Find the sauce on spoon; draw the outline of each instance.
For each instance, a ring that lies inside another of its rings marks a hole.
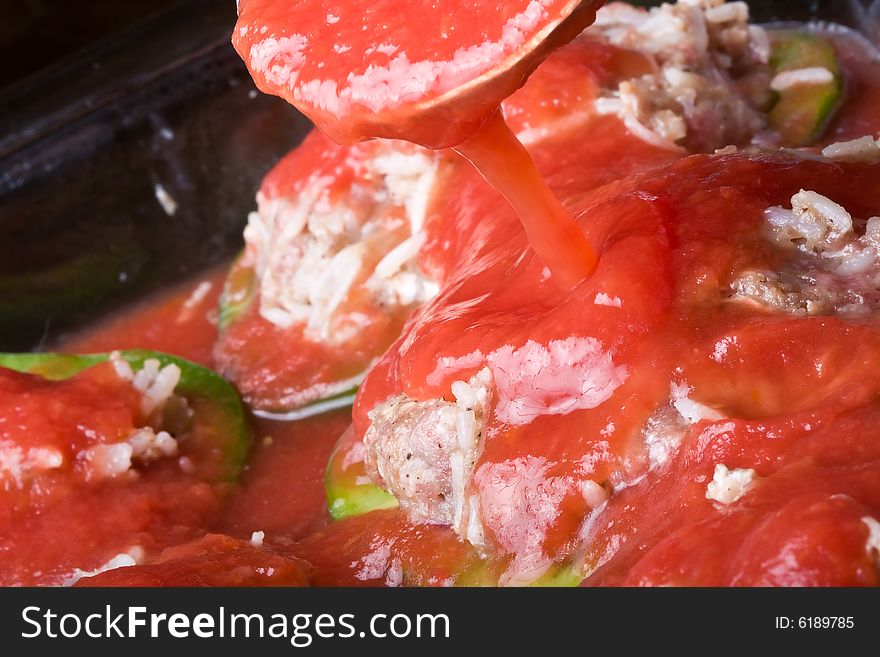
[[[578,227],[540,177],[529,155],[506,125],[499,109],[501,102],[518,88],[550,52],[573,38],[594,20],[598,0],[516,0],[470,3],[349,0],[345,4],[331,0],[280,3],[275,0],[241,0],[233,41],[261,90],[283,97],[303,112],[326,134],[342,143],[378,137],[404,139],[432,148],[456,147],[515,208],[527,233],[529,242],[562,286],[571,288],[595,268],[596,256]]]

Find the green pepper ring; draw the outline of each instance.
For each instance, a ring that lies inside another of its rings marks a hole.
[[[175,391],[190,399],[206,400],[218,412],[210,424],[210,429],[223,439],[220,444],[221,461],[212,468],[200,467],[206,464],[195,463],[196,471],[209,481],[224,482],[237,480],[248,456],[251,439],[251,431],[245,409],[235,389],[224,379],[212,371],[190,361],[164,353],[145,350],[124,350],[117,353],[136,371],[143,367],[144,362],[150,359],[158,360],[161,366],[173,364],[180,368],[181,377]],[[0,366],[20,372],[39,375],[49,380],[57,381],[67,379],[95,365],[108,361],[111,355],[106,353],[80,355],[52,353],[0,353]]]

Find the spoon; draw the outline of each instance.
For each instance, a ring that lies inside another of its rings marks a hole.
[[[529,155],[506,125],[499,109],[502,101],[524,84],[531,72],[556,48],[571,40],[593,21],[602,0],[487,0],[479,3],[448,0],[241,0],[233,41],[260,90],[282,97],[309,117],[319,129],[341,144],[377,137],[408,140],[430,148],[457,148],[515,208],[525,228],[531,245],[563,288],[570,289],[592,272],[597,260],[581,230],[542,180]]]

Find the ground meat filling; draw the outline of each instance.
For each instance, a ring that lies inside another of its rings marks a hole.
[[[762,111],[771,99],[770,42],[763,28],[748,24],[749,13],[747,3],[718,0],[680,0],[675,4],[666,4],[647,10],[620,3],[613,3],[599,10],[596,23],[587,32],[616,46],[643,52],[655,63],[655,72],[621,82],[616,89],[606,89],[596,102],[597,112],[618,115],[633,134],[649,143],[668,148],[710,153],[727,145],[747,143],[766,129],[766,114]]]
[[[418,268],[418,254],[425,238],[423,224],[438,162],[431,152],[406,144],[384,140],[375,144],[375,153],[357,166],[364,167],[345,194],[333,194],[333,178],[319,175],[306,182],[295,196],[270,198],[258,194],[258,211],[251,214],[244,234],[246,245],[243,264],[255,267],[259,282],[261,316],[282,329],[302,324],[306,339],[337,345],[354,337],[362,327],[365,309],[380,308],[389,313],[423,303],[437,293],[439,287]]]
[[[847,210],[832,200],[813,191],[802,190],[791,197],[791,209],[775,206],[765,209],[768,238],[788,256],[786,266],[777,271],[751,270],[741,272],[731,284],[732,300],[752,303],[768,310],[798,315],[825,315],[835,313],[862,315],[870,313],[880,301],[880,217],[871,217],[866,220],[854,219]]]
[[[455,402],[441,399],[418,401],[401,394],[389,399],[370,411],[371,424],[364,438],[366,470],[373,481],[393,494],[412,521],[449,525],[462,537],[481,547],[484,543],[475,505],[469,491],[474,466],[481,452],[486,415],[489,411],[491,375],[485,368],[467,382],[459,381],[452,385]]]

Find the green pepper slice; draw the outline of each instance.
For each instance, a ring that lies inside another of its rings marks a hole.
[[[815,35],[801,32],[781,31],[771,33],[771,50],[770,66],[774,75],[787,71],[817,67],[826,69],[832,73],[832,80],[826,83],[800,84],[779,91],[769,113],[770,125],[782,135],[784,146],[797,147],[809,145],[820,137],[839,104],[843,93],[843,83],[836,52],[829,42]]]
[[[326,495],[329,513],[334,520],[338,520],[367,513],[374,510],[395,508],[399,504],[393,495],[368,480],[363,461],[353,457],[353,449],[357,440],[351,427],[340,438],[329,460],[324,477]]]
[[[233,262],[229,270],[219,301],[219,330],[223,331],[240,318],[250,306],[255,297],[256,273],[254,268],[242,265],[242,255],[239,255]]]
[[[144,350],[123,350],[118,353],[135,371],[139,371],[147,360],[154,359],[163,367],[172,363],[180,368],[181,377],[174,393],[184,396],[194,413],[187,431],[183,452],[192,460],[195,474],[204,480],[213,482],[234,481],[241,472],[249,451],[251,432],[244,407],[235,389],[224,379],[210,370],[182,358],[159,352]],[[50,380],[64,380],[100,363],[108,361],[111,357],[108,353],[82,355],[51,353],[0,353],[0,366],[20,372],[38,375]]]

